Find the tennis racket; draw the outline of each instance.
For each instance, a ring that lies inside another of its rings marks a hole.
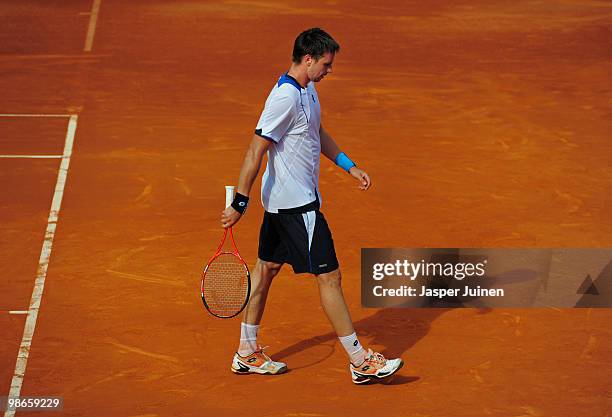
[[[201,287],[201,295],[205,308],[214,316],[221,318],[230,318],[239,314],[245,307],[249,299],[251,286],[250,275],[246,262],[239,253],[233,236],[232,227],[225,228],[223,237],[215,253],[206,266],[202,274]],[[226,186],[226,208],[231,205],[234,195],[234,186]],[[222,250],[229,235],[232,248],[229,252]]]

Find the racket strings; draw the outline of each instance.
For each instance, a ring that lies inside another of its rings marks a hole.
[[[224,253],[217,257],[209,264],[204,277],[202,289],[202,294],[211,312],[216,315],[224,317],[232,316],[242,309],[248,295],[248,274],[247,269],[242,260],[233,254],[229,253]]]

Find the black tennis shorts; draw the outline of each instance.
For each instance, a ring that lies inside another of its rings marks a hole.
[[[277,213],[264,212],[263,220],[260,231],[258,256],[260,260],[282,264],[286,263],[291,264],[295,273],[310,273],[316,275],[333,271],[339,266],[330,229],[322,213],[317,209],[304,212],[295,209],[281,210]]]

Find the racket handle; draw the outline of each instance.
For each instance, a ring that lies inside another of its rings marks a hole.
[[[226,194],[226,204],[225,206],[226,208],[230,206],[233,201],[234,197],[234,193],[235,187],[233,186],[225,186]]]

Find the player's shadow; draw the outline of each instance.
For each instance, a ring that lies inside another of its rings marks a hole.
[[[382,346],[380,352],[387,357],[396,357],[403,356],[410,348],[427,335],[431,327],[431,323],[450,309],[446,308],[427,308],[419,309],[397,308],[380,309],[374,314],[354,323],[355,328],[358,335],[364,344],[377,346]],[[338,340],[336,334],[332,331],[293,344],[274,354],[275,360],[282,360],[311,348],[324,346],[328,348],[328,354],[323,353],[315,359],[303,365],[292,368],[295,369],[306,368],[320,363],[332,355]],[[389,384],[403,384],[413,382],[420,378],[416,376],[407,376],[397,375]]]

